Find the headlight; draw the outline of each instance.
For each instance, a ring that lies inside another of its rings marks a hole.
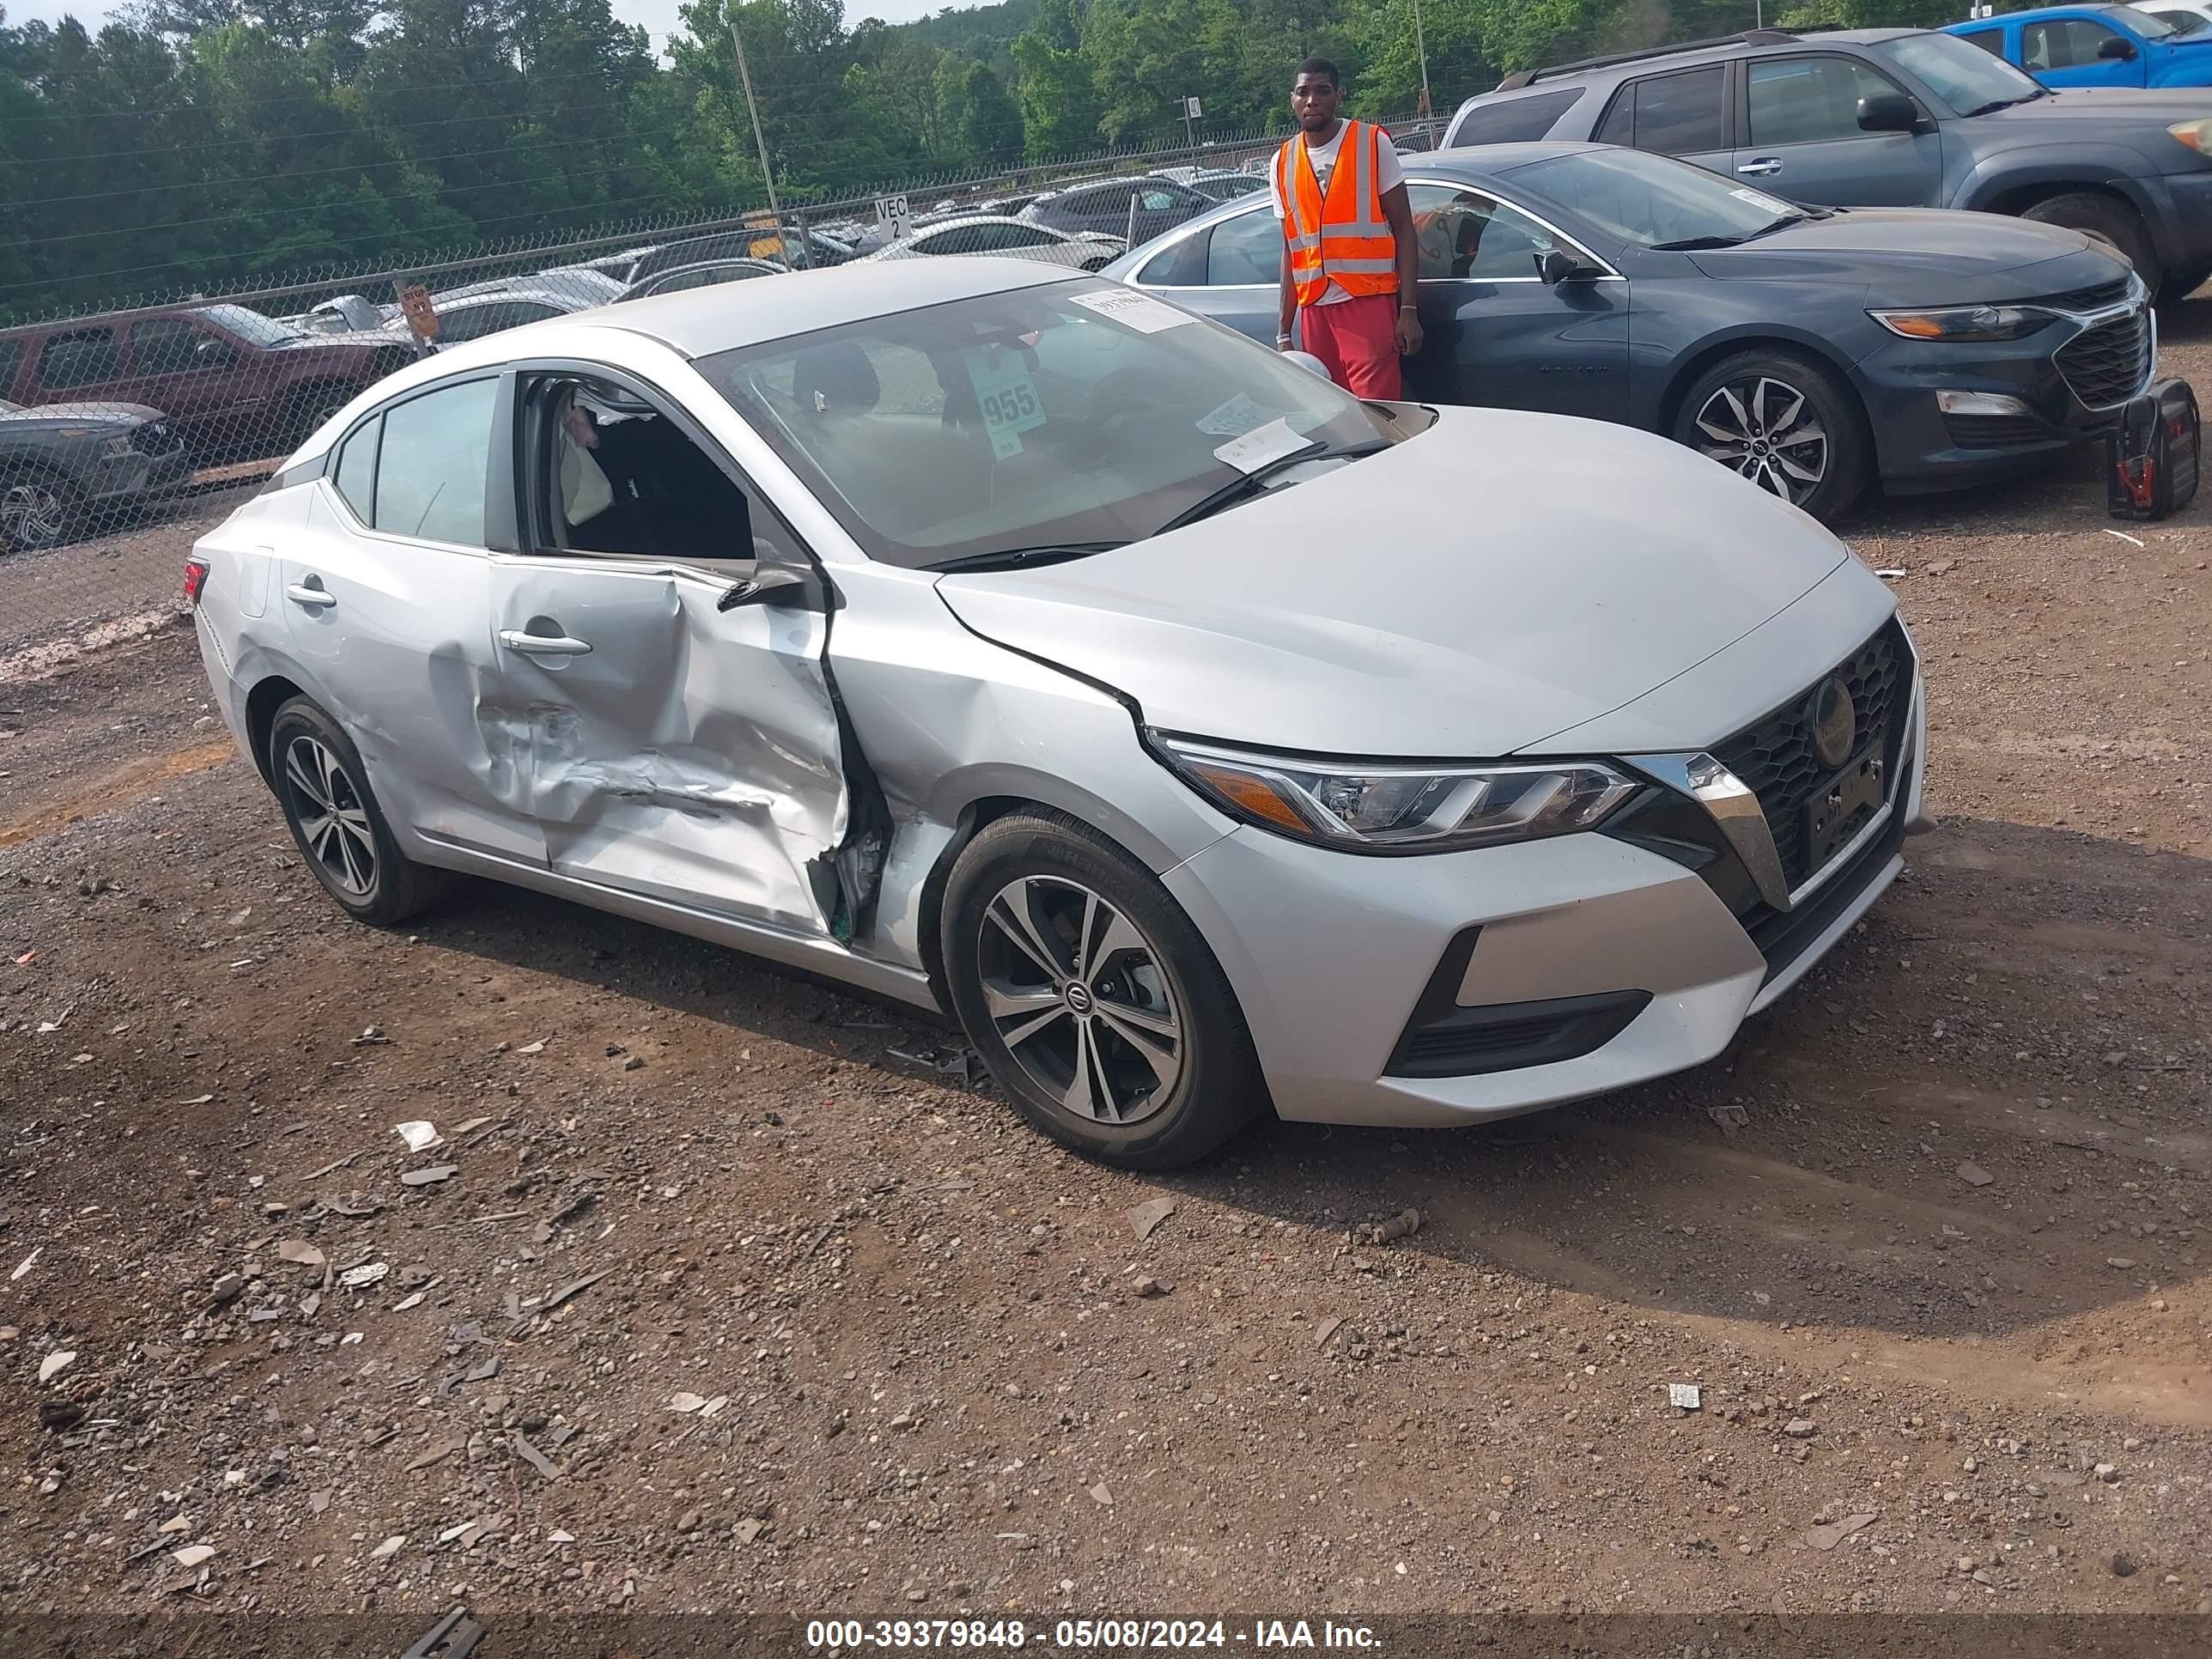
[[[1945,342],[1996,342],[2020,339],[2051,324],[2053,313],[2033,307],[1972,306],[1929,310],[1873,310],[1869,314],[1895,334],[1910,338]]]
[[[2212,119],[2202,118],[2171,125],[2167,131],[2180,143],[2201,154],[2212,155]]]
[[[1155,736],[1157,748],[1188,781],[1233,817],[1298,839],[1351,852],[1434,852],[1538,839],[1593,828],[1640,786],[1607,765],[1589,762],[1438,768],[1302,761],[1237,751],[1198,743]]]

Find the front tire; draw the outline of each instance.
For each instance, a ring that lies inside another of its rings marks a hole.
[[[1162,1170],[1188,1164],[1214,1151],[1269,1103],[1256,1054],[1232,991],[1205,939],[1151,873],[1103,837],[1066,815],[1042,812],[1010,817],[985,828],[960,854],[949,878],[942,908],[941,955],[951,1000],[971,1041],[1024,1117],[1048,1136],[1085,1156],[1127,1169]]]
[[[2076,191],[2056,196],[2027,208],[2021,216],[2025,220],[2075,229],[2108,245],[2133,267],[2153,297],[2160,297],[2164,274],[2146,224],[2132,206],[2114,198],[2092,192]]]
[[[338,905],[356,920],[378,927],[394,927],[441,897],[450,884],[448,873],[417,864],[402,854],[373,793],[358,750],[342,727],[310,699],[299,696],[282,704],[271,723],[267,746],[268,770],[285,818],[307,866]]]
[[[1673,437],[1826,522],[1839,517],[1856,501],[1866,485],[1870,446],[1861,405],[1848,386],[1822,364],[1784,349],[1739,351],[1715,364],[1692,383],[1680,400]]]
[[[44,471],[28,471],[0,475],[0,552],[46,550],[77,538],[85,524],[85,502],[82,494],[64,479]]]

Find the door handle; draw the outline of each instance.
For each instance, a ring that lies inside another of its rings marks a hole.
[[[1735,170],[1739,174],[1747,175],[1768,176],[1779,173],[1783,167],[1783,161],[1778,158],[1759,158],[1737,167]]]
[[[288,585],[285,596],[293,602],[312,611],[319,611],[335,606],[337,603],[336,597],[317,582],[296,582]]]
[[[576,657],[589,653],[593,648],[587,641],[563,635],[538,635],[517,629],[501,629],[497,635],[499,641],[506,648],[526,655],[560,657]]]

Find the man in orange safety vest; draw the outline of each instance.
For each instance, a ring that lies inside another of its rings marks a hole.
[[[1399,158],[1386,131],[1368,123],[1339,119],[1340,76],[1334,63],[1310,57],[1295,71],[1291,102],[1300,131],[1281,147],[1270,170],[1273,208],[1285,231],[1280,271],[1278,349],[1291,349],[1295,318],[1304,348],[1324,364],[1334,380],[1357,396],[1389,400],[1401,397],[1401,357],[1419,351],[1423,337],[1416,310],[1419,250]]]

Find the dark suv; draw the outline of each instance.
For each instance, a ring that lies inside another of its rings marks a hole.
[[[287,453],[315,426],[361,391],[416,355],[410,346],[390,339],[302,335],[256,311],[229,303],[62,321],[0,331],[0,398],[29,407],[60,403],[100,403],[149,405],[165,411],[169,428],[197,459],[260,458]]]
[[[1446,139],[1448,146],[1547,138],[1590,139],[1671,155],[1793,201],[1833,206],[1917,206],[1985,210],[2082,230],[2113,246],[2134,264],[2153,292],[2179,298],[2212,276],[2212,111],[2203,92],[2104,88],[2052,93],[2001,59],[1953,35],[1917,30],[1872,29],[1794,34],[1770,28],[1717,40],[1608,57],[1516,74],[1460,106]]]
[[[1088,232],[1128,239],[1133,246],[1212,210],[1215,201],[1169,179],[1147,176],[1075,185],[1041,195],[1020,211],[1019,218],[1070,234]]]

